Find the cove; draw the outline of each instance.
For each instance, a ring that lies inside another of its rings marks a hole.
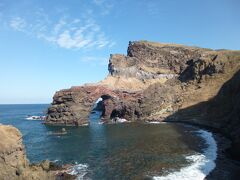
[[[200,179],[211,171],[214,166],[214,154],[217,150],[209,146],[214,143],[214,139],[207,140],[212,135],[209,133],[191,126],[185,126],[181,124],[166,123],[162,124],[131,123],[119,124],[112,124],[104,125],[99,123],[101,112],[91,113],[89,126],[83,127],[65,127],[67,134],[62,135],[58,135],[57,132],[61,131],[61,127],[44,126],[41,121],[32,121],[26,120],[27,115],[44,115],[44,111],[48,105],[14,105],[1,107],[4,113],[1,117],[1,123],[7,124],[11,124],[19,128],[23,134],[24,144],[26,148],[29,160],[33,163],[48,159],[59,164],[75,164],[74,168],[68,172],[78,175],[79,179],[142,179],[146,178],[165,179],[173,179],[174,175],[180,178],[182,174],[186,180],[193,176],[187,168],[191,168],[192,172],[198,173],[198,178]]]

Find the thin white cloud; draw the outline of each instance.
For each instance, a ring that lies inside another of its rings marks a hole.
[[[44,39],[46,41],[56,45],[62,48],[69,49],[81,49],[96,48],[111,47],[115,43],[109,39],[101,29],[101,27],[97,24],[93,18],[73,19],[68,18],[64,17],[60,18],[56,23],[51,23],[51,21],[48,17],[44,12],[39,12],[38,18],[36,18],[35,22],[29,23],[24,19],[19,17],[12,18],[9,24],[11,28],[15,30],[24,32],[35,36],[40,39]]]
[[[54,30],[53,28],[54,33],[58,33],[65,24],[66,26],[66,22],[62,19],[60,19],[58,23],[54,26]]]
[[[56,41],[57,44],[61,47],[69,49],[74,48],[82,48],[86,46],[90,43],[91,43],[91,39],[85,38],[84,37],[82,33],[77,31],[77,32],[73,33],[75,34],[70,34],[70,32],[66,30],[57,37],[56,38],[54,41]]]
[[[20,17],[15,17],[11,19],[9,24],[10,26],[11,27],[15,30],[19,31],[23,31],[27,25],[26,21],[22,18]]]
[[[68,49],[74,49],[89,48],[93,47],[98,48],[102,48],[107,46],[111,47],[110,46],[113,42],[109,40],[106,36],[104,32],[102,32],[100,26],[96,24],[95,20],[89,19],[88,19],[84,22],[78,19],[75,19],[70,21],[66,21],[60,20],[55,26],[54,24],[54,29],[52,33],[50,35],[46,35],[42,36],[46,40],[53,43],[57,44],[60,47]]]

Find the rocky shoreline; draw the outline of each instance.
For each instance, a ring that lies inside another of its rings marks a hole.
[[[215,161],[216,167],[206,176],[205,180],[228,180],[226,179],[233,180],[237,180],[240,176],[240,162],[232,157],[232,155],[230,151],[231,149],[232,144],[232,140],[227,137],[223,134],[217,129],[199,124],[189,123],[190,122],[168,121],[170,122],[166,121],[168,123],[180,123],[186,125],[190,125],[207,131],[212,132],[214,138],[217,144],[217,158]]]
[[[15,128],[11,126],[0,125],[0,129],[1,135],[0,139],[1,151],[0,156],[2,160],[0,164],[0,176],[6,179],[48,179],[67,180],[76,179],[77,177],[69,174],[69,169],[71,169],[71,165],[59,166],[47,160],[42,162],[38,164],[29,164],[25,154],[25,150],[22,142],[21,133]],[[222,180],[229,179],[233,180],[238,178],[240,174],[240,165],[239,161],[232,159],[229,150],[231,146],[231,140],[225,137],[221,134],[215,129],[209,128],[205,126],[190,124],[191,125],[213,132],[213,135],[218,147],[217,152],[216,166],[205,179],[208,180]],[[187,125],[190,123],[183,122],[179,122]],[[178,122],[168,122],[171,123],[180,123]]]
[[[213,133],[214,137],[215,141],[216,140],[218,148],[217,151],[217,158],[215,162],[216,166],[205,179],[208,180],[228,180],[226,179],[232,180],[236,180],[239,178],[240,174],[240,165],[239,161],[237,161],[231,158],[231,154],[228,152],[231,147],[231,140],[225,137],[221,134],[217,133]]]
[[[22,142],[22,135],[19,130],[12,126],[6,125],[0,125],[0,135],[1,133],[0,140],[0,179],[5,180],[17,180],[21,179],[25,180],[29,180],[33,179],[38,180],[72,180],[76,178],[76,176],[66,173],[66,170],[71,167],[70,165],[66,166],[59,166],[47,160],[44,161],[38,164],[30,164],[26,156],[25,150],[24,146]]]
[[[235,160],[240,160],[239,152],[240,146],[240,51],[224,50],[216,50],[172,44],[165,44],[143,41],[129,42],[127,55],[111,55],[108,66],[109,74],[105,79],[98,83],[94,84],[88,84],[81,86],[59,91],[54,95],[52,105],[48,110],[48,114],[45,120],[46,125],[74,125],[79,126],[88,124],[88,117],[93,109],[93,105],[100,97],[102,100],[98,105],[102,111],[102,117],[105,122],[110,122],[115,118],[125,119],[129,121],[157,121],[180,122],[197,125],[206,128],[223,135],[226,138],[216,138],[219,142],[219,156],[217,160],[217,167],[206,179],[229,179],[235,179],[239,169],[239,164]],[[227,156],[231,156],[232,160]],[[223,171],[227,168],[227,172]]]
[[[116,118],[126,119],[128,121],[169,121],[186,122],[205,126],[216,129],[233,141],[232,145],[231,154],[236,159],[240,159],[239,155],[240,145],[240,122],[239,118],[240,108],[240,51],[222,50],[216,50],[172,44],[165,44],[143,41],[129,42],[127,55],[111,55],[108,66],[109,74],[103,81],[95,84],[88,84],[59,91],[54,95],[52,104],[48,110],[45,124],[50,125],[79,126],[88,124],[88,117],[92,110],[96,101],[100,98],[103,100],[97,104],[102,110],[102,117],[105,122],[110,122]]]

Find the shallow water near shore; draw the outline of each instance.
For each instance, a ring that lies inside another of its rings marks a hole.
[[[201,179],[213,169],[215,165],[214,162],[216,154],[216,147],[214,140],[208,132],[200,130],[191,126],[186,126],[179,124],[171,124],[167,123],[161,124],[154,124],[134,123],[105,125],[99,124],[100,111],[90,115],[90,125],[86,127],[66,127],[67,134],[60,135],[61,127],[54,127],[42,125],[42,121],[27,120],[26,117],[30,115],[42,116],[49,105],[0,105],[0,123],[5,124],[10,124],[20,129],[23,135],[23,139],[27,154],[28,159],[33,163],[48,159],[60,164],[71,163],[76,165],[74,169],[70,172],[78,175],[80,179],[143,179],[149,177],[153,177],[156,179],[171,179],[182,176],[182,180],[192,178]],[[190,177],[189,171],[193,172]]]

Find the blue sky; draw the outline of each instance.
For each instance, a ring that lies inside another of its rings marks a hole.
[[[51,103],[54,92],[61,89],[83,84],[89,82],[96,82],[104,78],[107,74],[107,66],[109,54],[117,53],[126,54],[128,42],[132,40],[144,40],[164,42],[170,42],[218,49],[222,48],[229,49],[240,49],[240,1],[238,0],[67,0],[0,0],[0,104],[9,103]]]

